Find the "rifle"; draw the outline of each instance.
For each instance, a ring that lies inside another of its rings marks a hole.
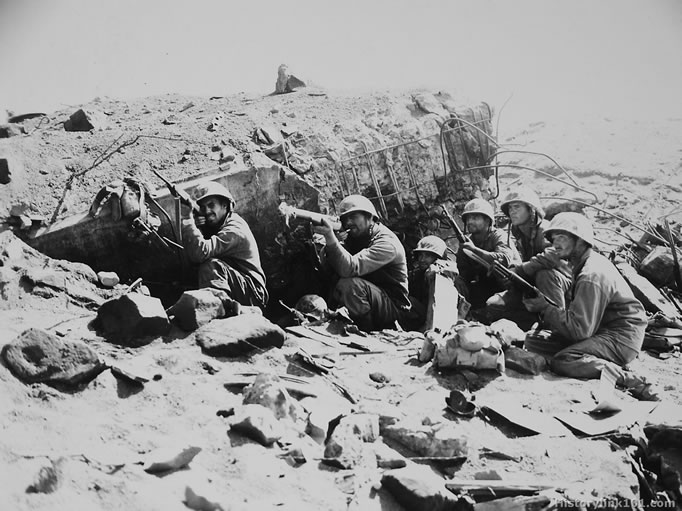
[[[197,203],[192,199],[190,197],[187,192],[179,188],[168,180],[156,170],[152,168],[152,172],[163,181],[166,186],[170,192],[173,196],[180,200],[180,202],[190,207],[192,211],[198,214],[201,214],[201,211]]]
[[[284,201],[279,205],[278,209],[280,213],[284,218],[285,224],[289,227],[290,219],[297,218],[310,221],[315,225],[322,225],[322,218],[327,218],[332,224],[333,231],[340,231],[342,228],[341,222],[333,217],[319,213],[301,209],[287,205]]]
[[[441,205],[442,211],[447,221],[450,226],[455,232],[455,234],[460,244],[466,243],[469,239],[457,224],[452,216],[447,209],[445,205]]]
[[[504,266],[498,261],[488,261],[482,257],[465,247],[463,247],[464,253],[470,258],[488,269],[489,272],[497,275],[503,279],[508,279],[526,294],[542,297],[551,305],[558,308],[558,304],[544,294],[536,287],[515,272]]]

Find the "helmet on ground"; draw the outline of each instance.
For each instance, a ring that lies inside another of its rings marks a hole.
[[[447,249],[446,243],[440,237],[433,235],[422,237],[418,243],[416,247],[412,252],[430,252],[434,254],[440,258],[443,258]]]
[[[500,208],[505,215],[509,218],[509,204],[512,202],[520,202],[524,203],[536,211],[540,218],[544,218],[544,211],[542,208],[540,200],[538,196],[534,191],[527,187],[520,187],[515,190],[508,192],[502,202]]]
[[[234,198],[228,189],[224,186],[214,181],[207,181],[198,185],[193,192],[194,200],[198,202],[210,196],[216,196],[225,198],[234,204]]]
[[[465,205],[464,210],[462,214],[462,218],[465,223],[466,221],[466,216],[470,214],[478,214],[482,215],[486,217],[491,220],[491,226],[494,222],[494,211],[492,206],[489,202],[481,198],[477,198],[470,201]]]
[[[548,228],[544,232],[545,237],[551,241],[551,235],[560,231],[569,233],[581,239],[590,246],[594,246],[594,237],[592,224],[588,218],[581,214],[573,212],[563,212],[557,214],[551,221]]]
[[[306,294],[298,300],[294,308],[299,312],[306,316],[311,316],[319,320],[325,320],[328,312],[328,307],[326,301],[321,296],[314,294]]]
[[[374,206],[369,199],[361,195],[349,195],[340,202],[339,209],[339,216],[342,217],[345,215],[358,211],[371,214],[373,218],[378,219],[378,215]]]

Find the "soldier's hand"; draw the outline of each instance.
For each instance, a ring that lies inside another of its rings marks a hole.
[[[318,230],[325,238],[327,244],[333,243],[337,241],[337,239],[334,234],[333,226],[330,219],[324,216],[323,216],[321,220],[320,227],[319,225]]]
[[[549,305],[549,304],[543,295],[531,298],[524,298],[523,303],[527,310],[531,312],[541,312],[545,310]]]
[[[557,268],[563,263],[559,257],[555,248],[550,246],[545,249],[544,251],[536,256],[536,259],[544,265],[551,268]]]

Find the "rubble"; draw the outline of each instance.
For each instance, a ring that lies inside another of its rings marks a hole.
[[[381,480],[382,487],[387,489],[405,509],[413,511],[445,511],[459,509],[459,499],[445,489],[444,481],[440,479],[427,467],[412,465],[404,468],[385,472]]]
[[[18,126],[15,124],[0,124],[0,138],[8,138],[21,135],[22,134],[26,134],[26,129],[22,126]]]
[[[203,449],[195,446],[189,446],[180,448],[172,447],[166,447],[158,449],[147,455],[147,459],[144,465],[144,471],[150,473],[155,474],[166,473],[175,470],[181,469],[189,465],[196,456]]]
[[[83,342],[65,339],[61,339],[50,333],[39,329],[30,329],[23,332],[20,336],[4,346],[2,353],[3,359],[18,378],[27,383],[41,382],[51,384],[60,384],[71,387],[91,380],[105,369],[97,354]]]
[[[65,131],[88,131],[96,129],[101,130],[106,128],[108,122],[105,114],[97,110],[91,109],[79,109],[70,116],[68,120],[64,122],[64,127]]]

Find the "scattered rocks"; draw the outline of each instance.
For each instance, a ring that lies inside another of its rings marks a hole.
[[[306,87],[306,83],[297,77],[289,73],[287,64],[281,64],[278,69],[278,77],[276,82],[275,91],[276,94],[290,93],[302,88]]]
[[[97,313],[97,323],[104,334],[127,346],[138,347],[147,344],[153,340],[153,336],[165,335],[170,330],[170,323],[160,300],[156,298],[136,293],[128,293],[118,298],[107,301],[99,309]]]
[[[39,382],[72,386],[89,381],[106,368],[101,362],[97,354],[84,343],[79,341],[62,339],[46,331],[33,328],[25,331],[18,337],[4,347],[2,351],[3,358],[15,376],[26,383],[35,383]]]
[[[107,119],[105,114],[96,110],[84,109],[79,109],[71,115],[69,119],[64,124],[65,131],[89,131],[95,129],[101,130],[105,128],[107,123]]]
[[[276,419],[289,419],[293,424],[305,418],[305,413],[299,402],[292,398],[277,376],[268,374],[259,374],[253,384],[249,385],[244,389],[243,396],[243,402],[245,405],[252,404],[258,404],[272,411]]]
[[[468,455],[468,440],[466,434],[458,427],[458,423],[442,423],[422,425],[413,424],[406,422],[401,422],[394,425],[390,425],[383,429],[384,436],[398,442],[421,456],[428,457],[446,457],[451,458],[464,456]]]
[[[196,334],[196,340],[206,354],[217,357],[224,356],[228,357],[237,356],[256,350],[264,350],[272,347],[281,348],[284,342],[285,334],[281,328],[260,315],[256,314],[242,314],[229,318],[215,320],[199,329]]]
[[[221,127],[225,123],[226,119],[226,114],[222,112],[218,112],[214,117],[208,127],[207,126],[208,131],[215,131]]]
[[[26,129],[22,126],[14,124],[0,124],[0,138],[8,138],[21,135],[22,134],[26,134]]]

